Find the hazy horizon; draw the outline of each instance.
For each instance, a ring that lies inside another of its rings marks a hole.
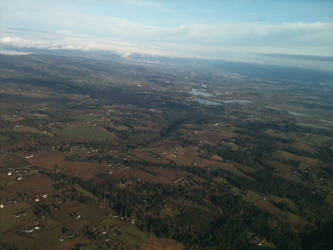
[[[213,59],[223,59],[259,63],[290,64],[290,59],[262,55],[267,54],[308,55],[313,56],[333,56],[333,47],[330,43],[333,39],[333,1],[327,1],[265,1],[253,1],[247,0],[234,2],[230,1],[165,1],[131,0],[120,1],[104,0],[96,2],[89,0],[76,1],[72,0],[66,1],[62,0],[55,2],[36,0],[28,1],[15,0],[0,2],[0,46],[10,46],[18,48],[61,49],[89,51],[108,51],[119,54],[125,57],[134,53],[157,56],[183,57]],[[293,65],[322,68],[327,70],[333,69],[332,61],[322,60],[313,60],[309,58],[299,58],[291,61]]]

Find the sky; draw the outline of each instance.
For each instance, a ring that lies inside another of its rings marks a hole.
[[[67,49],[92,50],[106,50],[127,56],[133,53],[139,53],[156,56],[188,57],[201,58],[246,60],[249,56],[265,53],[329,56],[333,56],[333,0],[235,0],[231,1],[217,0],[56,0],[0,0],[0,45],[9,45],[20,48]]]

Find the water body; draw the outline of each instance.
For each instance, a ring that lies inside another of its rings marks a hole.
[[[209,93],[205,91],[207,90],[201,89],[192,89],[191,93],[190,91],[189,93],[196,96],[210,97],[213,96]]]
[[[322,126],[313,124],[301,123],[298,124],[305,127],[317,128],[322,129],[331,129],[328,127]]]
[[[296,116],[302,116],[304,117],[308,115],[304,114],[291,111],[286,111],[288,114]],[[279,108],[277,108],[270,106],[266,106],[266,108],[273,110],[279,111],[283,112],[281,111],[285,111]]]
[[[279,111],[283,111],[279,108],[278,108],[270,106],[266,106],[266,108],[273,110]]]
[[[212,101],[210,101],[203,99],[199,98],[196,98],[192,100],[201,104],[208,105],[213,105],[217,106],[215,105],[220,105],[220,103]]]
[[[333,125],[333,121],[323,120],[324,119],[320,120],[320,121]]]
[[[222,103],[229,104],[237,103],[238,104],[244,104],[251,103],[251,101],[247,100],[224,100],[226,101],[222,101]]]
[[[300,113],[290,111],[286,111],[288,112],[288,114],[296,116],[304,116],[304,117],[308,115]]]

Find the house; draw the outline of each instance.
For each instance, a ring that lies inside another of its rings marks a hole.
[[[75,237],[75,232],[71,232],[73,233],[67,236],[68,239],[73,239],[71,238]]]
[[[13,217],[20,218],[21,216],[25,216],[28,214],[24,212],[19,212],[12,215],[15,216]]]
[[[25,229],[26,234],[27,233],[31,233],[34,232],[34,228],[29,228]]]
[[[46,199],[47,197],[48,199],[48,194],[44,193],[43,195],[42,193],[42,198]]]
[[[21,217],[21,213],[17,213],[13,214],[14,217],[19,218]]]
[[[60,197],[56,197],[56,202],[59,204],[61,204],[65,201]]]
[[[9,176],[13,175],[12,174],[12,172],[10,171],[6,174]]]
[[[262,245],[264,241],[263,239],[262,241],[258,243],[258,246],[262,246]]]
[[[5,207],[4,204],[0,204],[0,208],[4,208]]]
[[[24,177],[20,176],[19,177],[18,176],[16,180],[19,181],[23,180],[23,178]]]
[[[79,213],[75,212],[69,214],[76,219],[80,219],[81,217],[81,215]]]

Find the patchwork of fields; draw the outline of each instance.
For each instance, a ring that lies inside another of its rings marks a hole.
[[[0,249],[236,249],[328,249],[329,240],[323,232],[332,230],[333,212],[333,137],[332,86],[309,83],[307,79],[288,81],[284,79],[254,78],[246,75],[235,78],[218,69],[203,71],[192,65],[174,67],[172,71],[154,66],[127,64],[109,66],[83,58],[40,55],[29,55],[20,57],[0,56],[7,63],[0,66]],[[67,64],[69,73],[75,67],[72,77],[63,78],[61,71]],[[36,66],[41,61],[53,71],[44,71]],[[199,93],[205,102],[193,102]],[[86,72],[83,77],[76,72]]]

